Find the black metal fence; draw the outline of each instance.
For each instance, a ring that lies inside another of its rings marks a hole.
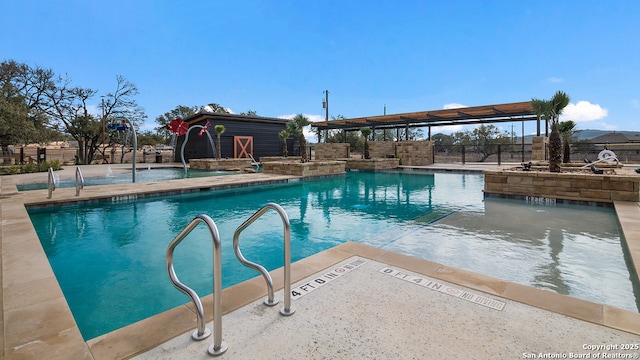
[[[435,145],[433,163],[458,163],[475,162],[498,163],[527,162],[532,159],[532,144],[491,144],[479,146],[467,145]],[[628,143],[608,144],[582,143],[570,145],[571,150],[570,161],[581,162],[585,159],[592,161],[598,160],[600,153],[604,150],[608,150],[613,152],[620,162],[625,163],[640,163],[640,143]],[[548,149],[545,149],[545,158],[548,158]]]

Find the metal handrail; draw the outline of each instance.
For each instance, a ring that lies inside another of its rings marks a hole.
[[[51,199],[52,197],[52,193],[55,189],[55,180],[53,168],[50,167],[48,171],[48,181],[47,185],[48,193],[48,197],[46,198]]]
[[[285,304],[280,310],[281,314],[287,316],[291,315],[296,311],[291,305],[291,270],[290,259],[291,255],[290,244],[290,223],[287,215],[284,209],[279,205],[275,203],[268,203],[255,213],[237,228],[234,234],[233,245],[235,253],[238,259],[242,264],[255,270],[261,273],[267,284],[268,292],[268,298],[264,300],[264,305],[273,306],[279,302],[274,300],[273,287],[273,282],[271,277],[267,270],[262,266],[247,260],[242,254],[239,247],[239,234],[256,220],[270,209],[274,209],[280,216],[282,220],[284,229],[284,290]]]
[[[75,180],[75,186],[76,192],[75,196],[79,196],[80,192],[80,190],[84,188],[84,179],[81,171],[79,167],[76,167]]]
[[[222,281],[221,244],[219,233],[217,227],[212,219],[206,215],[202,214],[197,216],[172,240],[167,249],[166,256],[166,266],[172,284],[179,290],[190,297],[196,308],[197,322],[197,328],[192,334],[193,340],[202,340],[210,335],[209,329],[205,327],[204,312],[201,301],[196,292],[187,286],[180,282],[175,272],[173,264],[173,254],[176,246],[201,222],[205,223],[208,228],[212,238],[213,246],[213,294],[214,298],[213,309],[214,320],[213,335],[213,345],[209,347],[208,352],[210,355],[217,356],[223,354],[227,349],[226,343],[222,341],[222,325],[221,321],[222,315]]]

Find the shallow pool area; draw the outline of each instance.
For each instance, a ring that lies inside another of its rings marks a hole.
[[[143,167],[136,170],[136,182],[150,182],[188,178],[194,178],[214,176],[220,176],[237,174],[239,172],[233,171],[223,171],[189,170],[185,173],[184,168],[147,168]],[[107,168],[103,176],[84,177],[84,186],[92,186],[118,184],[126,184],[132,182],[132,175],[131,170],[124,172],[120,170],[115,172]],[[18,184],[16,188],[20,191],[41,190],[47,189],[46,173],[42,173],[42,178],[46,181],[40,182]],[[76,186],[76,181],[75,176],[64,178],[57,177],[55,182],[56,188],[72,188]],[[54,172],[54,176],[58,175]]]
[[[613,209],[576,206],[559,206],[547,207],[519,202],[482,198],[483,179],[481,174],[421,173],[400,172],[378,173],[350,172],[345,176],[315,180],[305,180],[274,185],[202,192],[188,195],[152,198],[130,202],[64,206],[56,209],[30,209],[30,216],[84,337],[89,338],[186,302],[187,298],[170,285],[164,267],[164,252],[169,241],[197,214],[206,213],[215,220],[221,232],[223,247],[223,287],[229,286],[258,274],[238,264],[231,248],[231,238],[236,227],[266,202],[277,202],[288,212],[292,230],[292,260],[297,260],[347,241],[360,242],[493,276],[637,311],[637,306],[620,242],[620,234]],[[176,270],[183,281],[203,295],[211,292],[211,244],[202,231],[195,231],[176,252]],[[269,270],[282,266],[282,229],[279,221],[274,213],[272,219],[267,215],[242,235],[241,244],[246,258],[264,263]],[[589,255],[607,253],[604,269],[590,270]],[[595,288],[597,295],[622,295],[624,300],[592,297]],[[570,224],[587,217],[591,226],[574,226]],[[531,221],[533,216],[550,212],[552,216]],[[588,247],[593,253],[580,254]],[[547,222],[556,217],[559,222]]]

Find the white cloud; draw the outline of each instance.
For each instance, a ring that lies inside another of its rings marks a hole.
[[[570,120],[577,122],[588,122],[602,119],[608,117],[608,110],[602,107],[598,104],[592,104],[587,101],[580,101],[576,104],[570,103],[565,107],[563,112],[561,116],[561,121]]]
[[[462,108],[469,107],[467,106],[462,104],[456,103],[448,103],[450,104],[445,104],[443,107],[443,109],[449,109]]]
[[[552,83],[560,83],[564,82],[564,79],[556,77],[549,77],[551,78],[547,78],[547,82]]]

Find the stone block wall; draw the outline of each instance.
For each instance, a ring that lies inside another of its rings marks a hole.
[[[300,162],[302,157],[298,156],[289,156],[285,157],[281,156],[262,156],[264,157],[260,157],[259,161],[262,162],[286,161],[293,162]]]
[[[395,143],[396,145],[396,155],[400,160],[402,166],[419,166],[428,165],[433,163],[433,142],[424,140],[422,141],[403,141]]]
[[[296,162],[267,162],[263,163],[262,172],[284,175],[289,175],[305,177],[312,177],[334,175],[344,174],[346,161],[312,161],[304,163]]]
[[[372,171],[392,169],[399,167],[399,158],[378,158],[376,159],[348,159],[346,162],[346,169],[352,169]]]
[[[546,155],[545,157],[546,149],[546,145],[548,142],[548,138],[543,136],[532,137],[532,156],[531,161],[542,161],[546,160]]]
[[[315,145],[315,160],[333,160],[340,159],[349,158],[350,144],[346,143],[319,143]]]
[[[372,159],[379,158],[387,158],[387,155],[391,155],[396,156],[396,142],[390,141],[369,141],[369,154]]]
[[[610,175],[538,172],[534,171],[488,171],[484,172],[484,195],[505,195],[509,197],[533,197],[570,200],[582,202],[594,202],[611,203],[615,200],[632,201],[636,202],[640,201],[640,176],[624,175]]]
[[[252,160],[247,158],[237,159],[221,159],[219,160],[206,158],[204,159],[189,159],[189,169],[210,170],[215,170],[238,169],[247,168],[252,166]]]

